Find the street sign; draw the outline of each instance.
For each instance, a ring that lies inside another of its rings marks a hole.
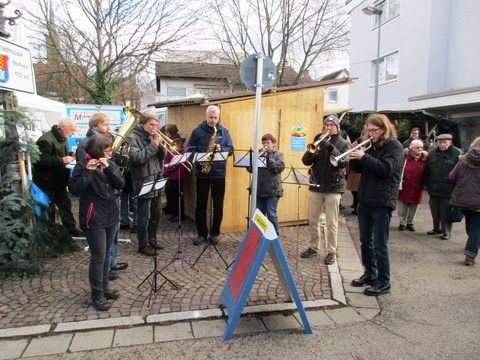
[[[30,51],[26,48],[20,46],[0,38],[0,89],[11,91],[17,91],[35,94],[35,81]]]
[[[264,55],[260,54],[253,54],[245,58],[241,65],[240,70],[240,76],[242,83],[248,88],[246,89],[255,90],[257,82],[257,61],[259,56],[263,56],[263,68],[262,87],[262,91],[270,89],[275,82],[276,78],[276,69],[274,64],[272,60]]]

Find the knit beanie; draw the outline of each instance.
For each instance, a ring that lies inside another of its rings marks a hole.
[[[334,123],[337,128],[338,133],[340,130],[340,125],[338,117],[334,114],[330,114],[332,115],[327,116],[324,122],[324,126],[327,122],[331,122]]]

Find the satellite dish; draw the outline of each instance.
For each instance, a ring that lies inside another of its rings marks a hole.
[[[263,57],[263,78],[261,83],[263,91],[270,89],[275,82],[276,78],[276,69],[273,61],[269,58],[262,54],[250,54],[242,63],[240,69],[240,77],[242,82],[246,87],[247,89],[254,90],[256,89],[257,79],[257,65],[258,57],[261,56]]]

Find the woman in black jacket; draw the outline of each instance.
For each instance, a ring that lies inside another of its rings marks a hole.
[[[389,227],[393,210],[395,209],[403,163],[403,151],[402,144],[397,140],[395,127],[384,114],[371,114],[367,120],[365,126],[365,137],[370,139],[372,146],[368,149],[357,149],[350,154],[350,165],[352,170],[362,174],[358,190],[358,205],[357,209],[360,235],[362,261],[365,271],[361,278],[352,280],[352,285],[359,287],[366,285],[374,285],[365,289],[364,294],[372,296],[381,295],[390,292],[390,271],[388,247]]]
[[[79,215],[80,225],[86,236],[91,254],[89,266],[89,277],[92,301],[95,308],[100,311],[105,311],[109,309],[108,299],[118,299],[119,293],[108,287],[108,280],[110,249],[115,235],[117,225],[119,221],[119,209],[115,194],[113,189],[121,190],[125,184],[123,176],[114,162],[109,159],[112,154],[112,142],[110,138],[100,134],[96,134],[87,139],[85,145],[86,163],[77,163],[69,183],[69,189],[72,194],[80,197]]]

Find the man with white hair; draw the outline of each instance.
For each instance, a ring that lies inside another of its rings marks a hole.
[[[55,205],[59,208],[61,220],[63,224],[73,236],[79,236],[84,233],[76,227],[76,221],[72,213],[72,205],[66,190],[69,180],[70,170],[65,167],[75,159],[68,154],[68,138],[72,136],[77,130],[76,125],[73,120],[67,119],[62,119],[58,125],[53,125],[51,130],[41,136],[36,143],[40,151],[40,159],[34,164],[33,173],[33,182],[43,191],[47,194],[50,200],[51,204],[49,212],[49,221],[55,221]]]
[[[205,162],[195,162],[196,188],[197,198],[195,215],[198,235],[198,238],[194,240],[194,245],[199,245],[208,241],[215,245],[219,242],[220,229],[223,216],[223,209],[225,189],[226,161],[205,161]],[[200,153],[205,153],[209,152],[214,156],[214,152],[228,152],[229,156],[233,154],[233,144],[228,130],[220,124],[220,109],[216,106],[211,105],[206,110],[205,120],[193,131],[190,137],[188,147],[195,147],[195,152]],[[210,189],[212,193],[213,207],[213,218],[210,230],[207,226],[207,212],[206,214]]]

